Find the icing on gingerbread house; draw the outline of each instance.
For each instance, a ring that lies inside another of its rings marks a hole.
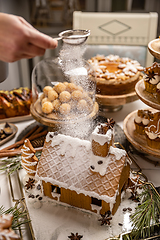
[[[21,160],[22,158],[21,164],[22,166],[28,174],[29,175],[33,176],[35,175],[38,161],[38,159],[35,155],[36,152],[29,140],[30,139],[26,139],[23,146],[21,150],[22,154],[21,155]]]
[[[121,201],[121,193],[123,189],[125,189],[130,170],[130,165],[127,159],[125,150],[120,149],[110,146],[112,139],[112,134],[113,130],[109,128],[109,134],[100,134],[102,139],[98,142],[99,136],[95,137],[97,129],[92,136],[92,141],[85,140],[51,132],[47,134],[41,157],[37,167],[37,174],[42,182],[44,195],[56,200],[73,206],[91,211],[99,214],[103,214],[109,210],[113,213],[114,215]],[[103,150],[101,149],[98,154],[98,144],[105,149],[105,153],[99,154]],[[107,151],[106,148],[106,142],[107,144]]]

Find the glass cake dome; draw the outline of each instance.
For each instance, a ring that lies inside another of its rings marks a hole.
[[[34,67],[32,74],[32,96],[31,113],[34,118],[39,122],[45,125],[52,127],[56,127],[60,125],[75,124],[83,123],[96,117],[98,112],[98,105],[95,100],[96,87],[95,74],[93,67],[89,63],[83,59],[82,55],[85,50],[85,44],[77,45],[69,45],[64,43],[60,52],[59,56],[56,58],[48,58],[41,61]]]

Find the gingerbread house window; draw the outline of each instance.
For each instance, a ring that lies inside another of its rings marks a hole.
[[[57,186],[51,185],[51,191],[58,194],[61,194],[61,189]]]
[[[92,197],[91,198],[91,204],[93,204],[101,207],[102,205],[102,201],[96,198]]]

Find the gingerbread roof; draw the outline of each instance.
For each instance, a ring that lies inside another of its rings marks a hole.
[[[112,154],[109,154],[107,161],[109,161],[107,166],[106,173],[103,177],[97,172],[92,172],[90,168],[90,159],[92,155],[91,146],[91,142],[86,140],[82,140],[77,138],[72,138],[72,137],[59,134],[55,136],[54,133],[48,133],[43,149],[41,157],[37,167],[37,174],[41,179],[45,181],[66,189],[75,190],[78,194],[80,193],[97,198],[103,200],[107,202],[114,202],[119,185],[119,182],[124,165],[126,161],[126,157],[123,150],[112,147]],[[121,157],[117,157],[119,154]]]

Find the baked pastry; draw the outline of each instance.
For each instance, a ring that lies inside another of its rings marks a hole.
[[[87,61],[94,67],[96,74],[96,79],[97,85],[96,90],[97,94],[106,95],[118,95],[133,92],[134,90],[135,85],[138,81],[141,74],[141,71],[143,71],[143,68],[138,61],[129,59],[130,58],[120,58],[119,56],[115,55],[110,55],[106,56],[102,55],[98,55],[94,57],[93,57]]]
[[[19,88],[9,91],[5,91],[1,90],[0,93],[0,119],[12,117],[27,115],[30,113],[30,106],[32,101],[32,97],[31,90],[27,88]]]
[[[148,110],[138,110],[134,120],[134,123],[136,128],[136,132],[140,134],[145,134],[145,128],[149,123],[153,116],[152,112]]]
[[[30,139],[26,139],[22,148],[21,149],[22,154],[21,155],[21,164],[23,168],[24,168],[28,175],[35,176],[37,166],[38,162],[38,158],[35,156],[35,152],[36,152],[29,140]]]
[[[153,94],[155,94],[157,90],[157,86],[160,82],[160,64],[159,64],[155,62],[154,62],[152,66],[144,69],[145,74],[144,77],[145,90],[150,93]]]
[[[149,123],[145,129],[145,133],[147,138],[147,142],[148,146],[154,149],[160,149],[160,112],[157,112],[153,114],[153,119],[151,119]]]

